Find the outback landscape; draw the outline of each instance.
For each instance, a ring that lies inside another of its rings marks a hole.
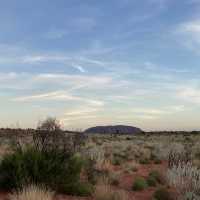
[[[198,200],[200,196],[200,132],[144,132],[133,127],[136,132],[125,134],[119,132],[115,133],[97,133],[95,130],[101,131],[102,127],[93,128],[93,133],[87,130],[86,132],[73,132],[63,131],[60,127],[59,122],[53,118],[49,118],[39,124],[38,129],[1,129],[1,144],[0,153],[1,157],[0,168],[0,200],[82,200],[178,200]],[[117,126],[121,131],[123,126]],[[107,127],[113,130],[117,127]]]
[[[200,59],[200,0],[0,0],[0,200],[200,200]]]

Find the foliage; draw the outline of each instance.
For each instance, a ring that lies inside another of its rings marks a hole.
[[[171,169],[168,169],[167,176],[169,183],[171,186],[175,187],[179,194],[181,198],[184,198],[186,194],[187,195],[191,194],[194,196],[199,196],[200,194],[200,170],[196,167],[195,167],[190,163],[188,163],[185,165],[183,167],[181,162],[180,165],[176,166],[175,164]]]
[[[139,160],[139,163],[142,164],[149,164],[150,162],[150,160],[146,158],[143,158]]]
[[[67,134],[62,131],[59,122],[54,118],[47,118],[47,119],[42,122],[41,122],[36,131],[33,135],[33,143],[36,149],[40,151],[47,151],[56,149],[60,149],[66,153],[74,153],[80,151],[80,149],[84,144],[86,137],[83,133],[79,133]]]
[[[151,176],[148,176],[146,180],[149,187],[150,186],[155,187],[157,185],[157,181],[155,177]]]
[[[155,200],[173,200],[172,196],[168,191],[166,188],[158,188],[160,189],[156,190],[153,196]]]
[[[178,149],[171,149],[169,153],[168,160],[168,164],[169,168],[173,168],[171,167],[181,165],[183,166],[190,162],[191,162],[191,152],[188,148],[187,151],[185,148],[184,150]]]
[[[59,131],[61,130],[61,126],[58,120],[57,119],[52,117],[49,117],[43,121],[40,121],[38,125],[37,129],[40,130],[51,132],[58,131],[59,129]]]
[[[95,167],[95,161],[89,158],[85,160],[84,165],[84,171],[86,175],[89,182],[93,184],[96,184],[98,177],[98,172]]]
[[[149,177],[151,177],[155,179],[157,183],[162,184],[164,184],[165,181],[163,176],[160,172],[156,170],[152,170],[149,174]]]
[[[85,196],[89,196],[93,193],[94,189],[93,185],[89,183],[85,182],[81,182],[77,181],[78,182],[74,182],[70,184],[65,185],[65,186],[62,191],[63,192],[70,195]]]
[[[67,184],[75,183],[75,182],[79,181],[79,177],[81,170],[82,164],[79,158],[71,155],[65,155],[61,152],[57,150],[57,151],[44,152],[36,150],[32,147],[28,147],[24,151],[18,150],[12,154],[10,154],[4,157],[0,165],[0,184],[1,188],[9,189],[20,188],[30,183],[37,184],[43,184],[50,187],[58,190]]]
[[[116,186],[119,185],[120,182],[119,182],[121,174],[120,172],[111,171],[111,173],[110,171],[108,175],[109,181],[111,184]]]
[[[148,185],[145,179],[141,177],[137,177],[139,178],[136,178],[133,184],[132,189],[135,191],[140,191],[145,189],[149,186]]]

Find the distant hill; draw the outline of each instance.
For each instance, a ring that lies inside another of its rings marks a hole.
[[[130,126],[121,125],[118,125],[114,126],[100,126],[92,127],[86,130],[85,129],[85,133],[91,133],[108,134],[135,134],[144,132],[139,128]]]

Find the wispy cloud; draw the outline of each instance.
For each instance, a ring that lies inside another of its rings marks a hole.
[[[200,88],[194,87],[187,87],[180,89],[178,93],[177,94],[178,97],[186,101],[187,102],[193,103],[196,104],[200,104]]]
[[[88,107],[86,108],[79,108],[78,110],[74,110],[70,112],[66,112],[65,115],[65,116],[69,116],[69,117],[73,116],[77,116],[84,115],[92,113],[99,111],[99,108]]]
[[[73,65],[74,68],[83,73],[87,72],[86,71],[82,66],[78,65]]]
[[[184,23],[179,24],[175,32],[175,34],[179,37],[178,39],[181,43],[183,45],[187,48],[191,50],[196,51],[198,54],[200,51],[200,18],[196,18],[196,19],[191,20],[183,22]]]
[[[164,116],[173,114],[179,112],[185,111],[185,109],[186,109],[184,105],[172,105],[174,106],[170,106],[162,108],[135,108],[131,111],[138,116],[140,118],[152,119],[156,119]]]
[[[39,94],[32,95],[19,97],[13,99],[13,101],[24,102],[38,100],[59,100],[63,101],[72,100],[80,100],[80,98],[78,97],[73,96],[64,91],[54,91],[56,92],[51,92],[47,93]]]
[[[39,94],[37,94],[25,96],[17,97],[11,100],[18,102],[23,102],[40,101],[80,101],[84,103],[86,103],[93,106],[103,106],[104,104],[104,102],[99,100],[94,99],[90,99],[78,96],[72,95],[65,91],[56,91],[52,92],[45,93]]]
[[[200,43],[200,19],[195,19],[197,20],[194,20],[182,23],[179,27],[178,30],[180,32],[191,37],[191,39],[199,43]]]

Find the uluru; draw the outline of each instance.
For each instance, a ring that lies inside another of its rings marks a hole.
[[[121,125],[116,125],[114,126],[98,126],[89,128],[85,130],[85,133],[90,133],[107,134],[136,134],[144,132],[139,128],[131,126]]]

